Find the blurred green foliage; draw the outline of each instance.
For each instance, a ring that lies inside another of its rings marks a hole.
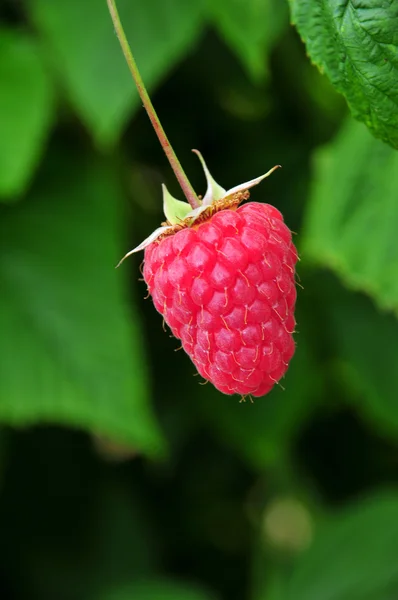
[[[116,271],[117,260],[158,226],[162,219],[160,183],[165,182],[175,196],[182,198],[141,105],[115,36],[105,0],[0,0],[0,599],[21,600],[394,600],[398,599],[398,294],[397,123],[397,1],[291,0],[277,0],[119,0],[120,13],[137,60],[163,124],[198,193],[205,187],[191,147],[201,149],[216,179],[227,189],[282,163],[283,169],[252,192],[252,199],[276,204],[295,233],[300,252],[297,351],[283,385],[250,405],[199,384],[189,360],[165,332],[139,278],[140,257],[135,256]],[[327,74],[322,76],[310,62],[289,16],[294,19],[312,60]],[[386,145],[351,117],[345,102],[354,114]]]

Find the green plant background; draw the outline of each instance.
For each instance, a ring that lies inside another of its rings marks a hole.
[[[369,0],[209,0],[119,0],[121,16],[135,54],[165,128],[198,194],[206,185],[191,147],[201,149],[216,179],[227,189],[263,173],[277,163],[284,167],[252,192],[253,200],[273,203],[283,212],[300,250],[297,351],[283,385],[252,404],[222,395],[194,378],[194,367],[163,327],[140,279],[140,255],[113,269],[119,258],[161,223],[161,182],[178,198],[181,193],[142,108],[114,34],[105,0],[0,0],[0,598],[17,600],[397,600],[398,596],[398,309],[398,76],[398,1]]]

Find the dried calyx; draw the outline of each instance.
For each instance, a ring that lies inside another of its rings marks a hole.
[[[158,228],[140,244],[135,248],[127,253],[121,260],[117,266],[118,266],[129,256],[144,249],[156,240],[166,235],[170,235],[183,228],[198,224],[219,210],[235,208],[244,200],[249,197],[248,189],[256,185],[273,173],[280,165],[275,166],[263,175],[254,179],[226,190],[217,183],[211,175],[205,162],[200,152],[196,150],[192,150],[198,156],[204,170],[207,182],[207,189],[205,195],[200,201],[200,206],[194,209],[186,202],[178,200],[171,195],[164,184],[162,185],[163,193],[163,208],[166,219],[162,226]]]

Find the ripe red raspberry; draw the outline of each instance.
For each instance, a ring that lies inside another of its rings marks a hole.
[[[238,208],[239,204],[249,197],[248,189],[269,175],[276,167],[260,177],[226,191],[213,180],[201,156],[197,152],[205,171],[208,187],[199,208],[192,210],[189,205],[172,198],[164,186],[164,209],[167,221],[136,248],[127,254],[146,248],[143,274],[155,306],[194,363],[199,373],[225,394],[261,396],[269,392],[285,373],[295,350],[293,335],[295,327],[294,311],[296,298],[295,267],[298,256],[289,231],[279,210],[270,205],[251,202]]]
[[[251,202],[235,210],[228,209],[219,211],[203,223],[179,230],[174,234],[152,243],[145,251],[144,277],[156,308],[163,316],[175,337],[181,339],[183,347],[203,377],[224,393],[259,396],[266,394],[285,373],[295,350],[292,334],[295,328],[294,309],[296,297],[295,272],[297,253],[291,239],[291,234],[279,211],[270,205]]]

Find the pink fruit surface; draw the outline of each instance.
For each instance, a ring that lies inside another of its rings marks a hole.
[[[289,229],[283,221],[281,213],[271,205],[251,202],[233,210],[221,210],[200,224],[185,228],[152,243],[145,249],[144,278],[156,308],[163,316],[175,337],[180,339],[183,347],[201,375],[223,393],[258,396],[266,395],[284,375],[295,350],[293,335],[295,324],[294,312],[296,299],[295,266],[298,256]]]

